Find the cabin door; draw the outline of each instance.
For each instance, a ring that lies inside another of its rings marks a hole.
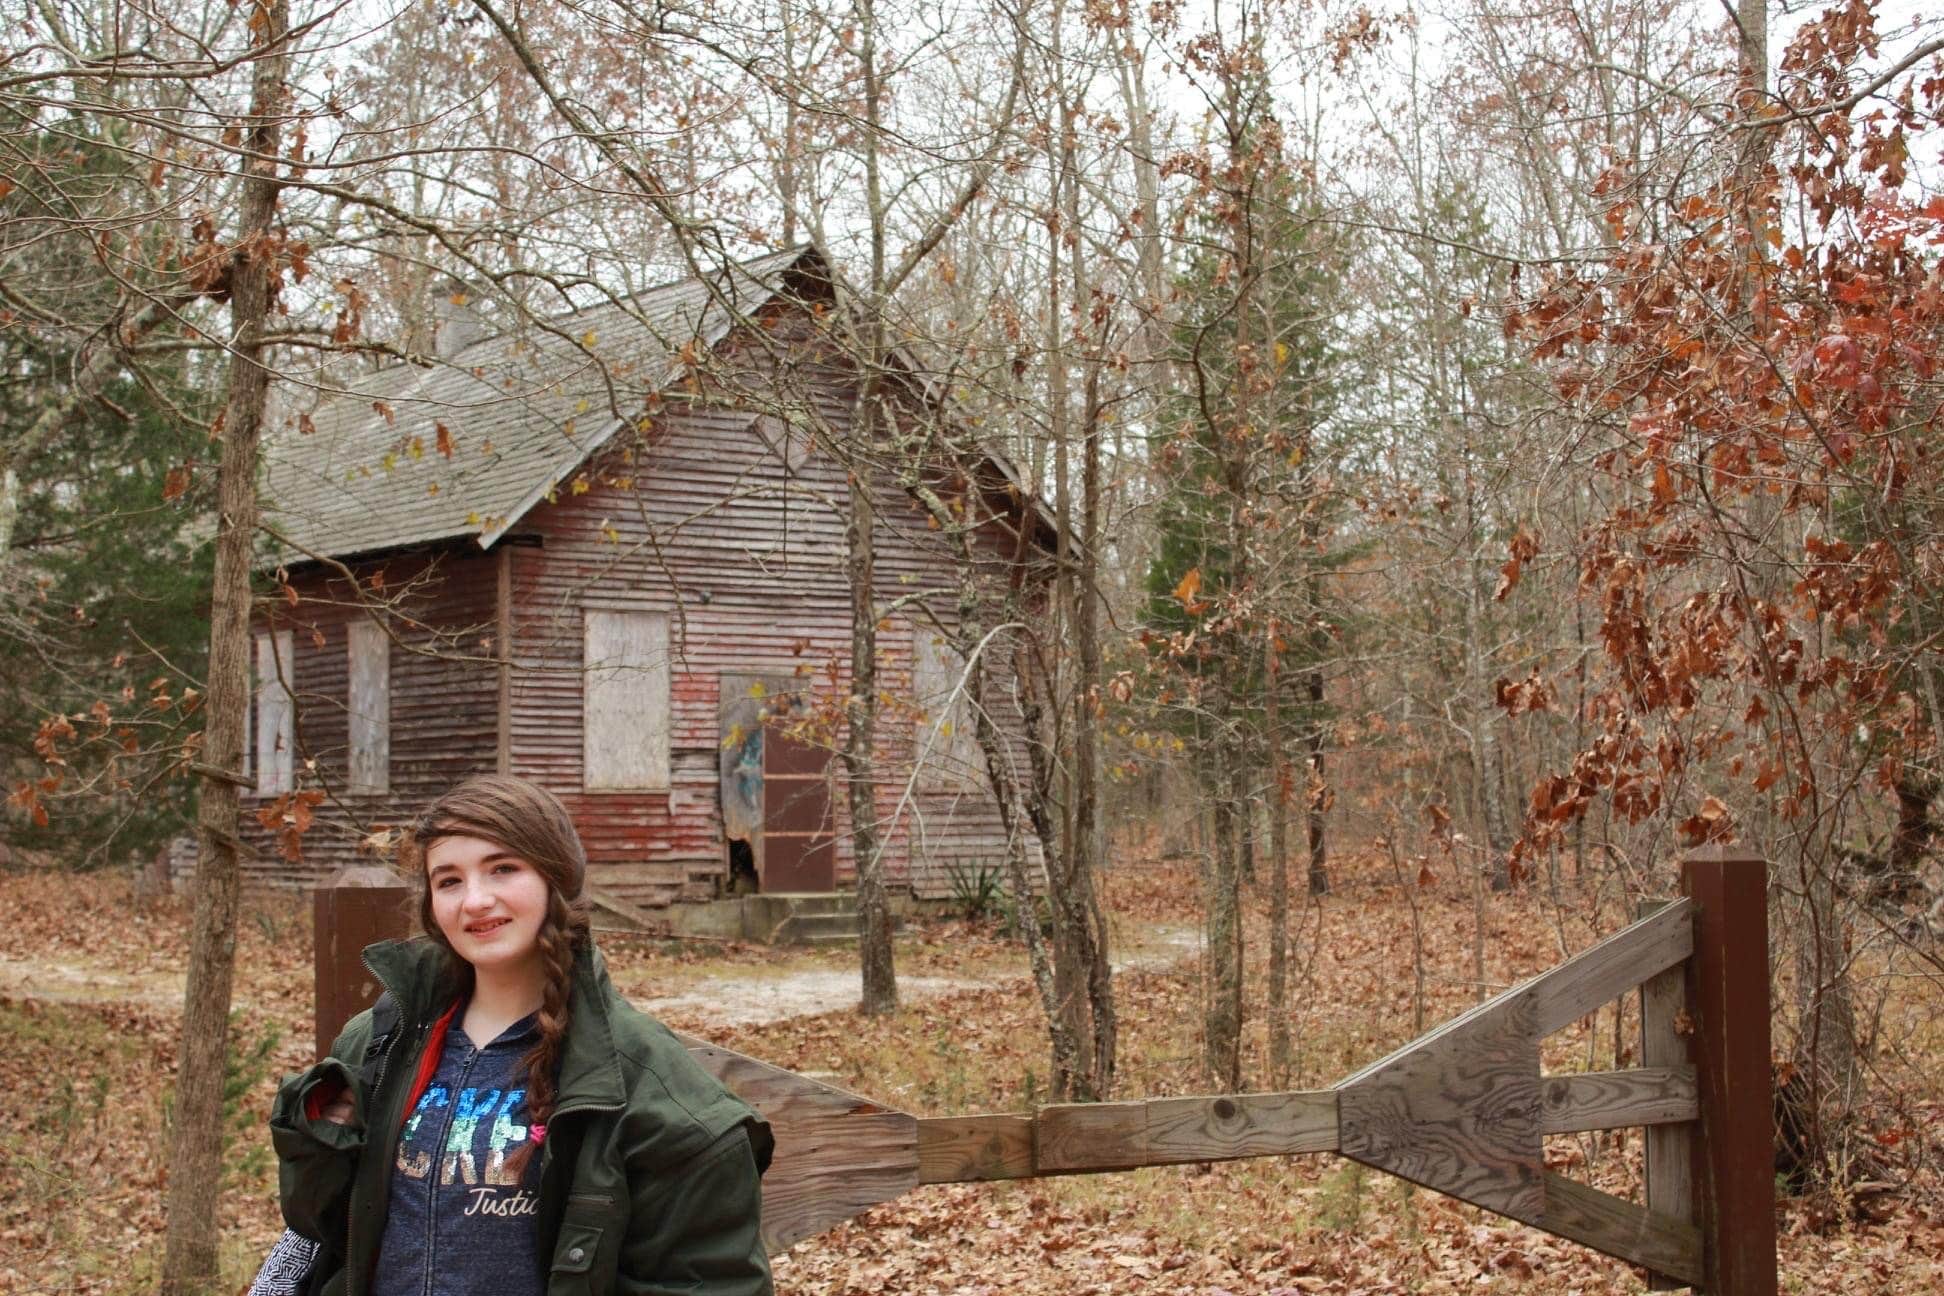
[[[762,843],[756,858],[763,892],[829,892],[835,890],[835,840],[828,774],[829,751],[787,736],[778,720],[767,725],[763,740],[764,817]]]
[[[725,837],[731,842],[747,842],[761,892],[827,892],[835,890],[835,838],[828,774],[830,754],[826,749],[791,738],[785,731],[797,711],[801,681],[787,677],[725,671],[721,677],[722,769],[721,794]]]

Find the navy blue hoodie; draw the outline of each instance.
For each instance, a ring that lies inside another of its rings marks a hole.
[[[440,1063],[401,1131],[393,1169],[390,1202],[374,1282],[375,1296],[466,1296],[488,1290],[512,1296],[541,1292],[535,1223],[541,1158],[532,1155],[522,1176],[507,1171],[506,1158],[528,1138],[525,1100],[527,1069],[523,1060],[537,1038],[536,1016],[528,1015],[482,1048],[475,1048],[462,1028],[463,1006],[446,1035]]]

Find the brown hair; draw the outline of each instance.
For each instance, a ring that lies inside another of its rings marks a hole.
[[[433,916],[425,856],[439,839],[458,836],[476,837],[506,848],[535,869],[548,884],[548,907],[536,938],[546,975],[538,1018],[539,1040],[525,1058],[528,1074],[526,1103],[529,1125],[545,1125],[553,1109],[560,1058],[569,1022],[574,957],[589,935],[589,909],[583,894],[586,854],[567,810],[551,792],[508,774],[469,777],[434,802],[405,834],[399,846],[399,864],[416,877],[420,888],[419,918],[422,931],[444,950],[452,980],[469,991],[473,972],[446,939]],[[515,1175],[523,1173],[536,1145],[531,1139],[508,1155],[505,1167]]]

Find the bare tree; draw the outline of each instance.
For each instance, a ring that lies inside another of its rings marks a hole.
[[[202,750],[203,783],[198,814],[199,856],[172,1134],[168,1235],[161,1287],[165,1293],[190,1293],[210,1288],[217,1272],[218,1192],[221,1182],[225,1074],[241,873],[236,835],[245,720],[249,710],[253,548],[256,535],[258,450],[270,387],[268,332],[282,260],[275,229],[282,134],[288,101],[288,0],[267,0],[252,17],[252,83],[243,141],[240,221],[229,251],[230,369],[218,482],[217,544],[208,672],[208,715]]]

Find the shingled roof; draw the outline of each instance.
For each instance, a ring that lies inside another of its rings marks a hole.
[[[778,294],[791,270],[826,273],[821,253],[807,245],[731,266],[708,281],[691,277],[535,324],[520,332],[484,338],[428,365],[398,364],[322,392],[283,392],[286,414],[264,444],[261,484],[266,522],[278,539],[266,564],[355,555],[469,537],[487,549],[685,369],[678,354],[690,343],[713,348],[734,326]]]

